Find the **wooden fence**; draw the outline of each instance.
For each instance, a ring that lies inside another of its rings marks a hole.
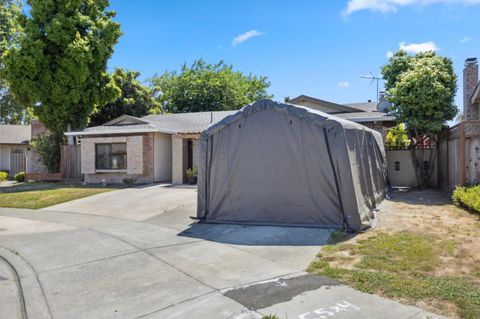
[[[475,184],[480,183],[480,120],[472,120],[462,122],[443,132],[439,136],[437,159],[438,165],[438,187],[445,189],[452,189],[458,185]]]
[[[61,145],[61,161],[60,170],[63,180],[68,182],[77,181],[82,181],[81,166],[81,150],[80,145]]]

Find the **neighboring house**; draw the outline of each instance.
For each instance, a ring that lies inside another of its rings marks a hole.
[[[305,106],[311,108],[343,118],[361,124],[378,131],[385,137],[388,129],[396,125],[395,118],[387,114],[388,108],[390,104],[384,97],[383,91],[380,96],[380,102],[374,102],[370,101],[363,103],[339,104],[315,98],[305,95],[301,95],[290,100],[289,103]]]
[[[189,168],[198,167],[198,139],[201,132],[228,115],[235,113],[237,111],[221,111],[219,112],[204,112],[173,114],[151,115],[141,118],[125,115],[99,126],[92,127],[76,132],[66,132],[66,136],[76,136],[81,146],[81,170],[86,183],[99,183],[104,180],[108,183],[121,183],[124,177],[135,178],[138,183],[171,182],[181,184],[187,181],[185,171]]]
[[[39,121],[33,120],[31,125],[0,125],[0,171],[7,171],[11,179],[16,174],[23,171],[30,173],[44,173],[47,171],[40,158],[38,155],[30,145],[32,138],[33,138],[45,133],[47,130]]]
[[[16,174],[25,170],[27,149],[29,143],[31,139],[31,125],[0,125],[0,171],[8,172],[9,176],[12,177]]]

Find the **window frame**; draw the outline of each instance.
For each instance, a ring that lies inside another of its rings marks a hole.
[[[105,172],[126,172],[128,167],[128,163],[127,156],[128,153],[127,148],[127,143],[125,142],[101,142],[99,143],[95,143],[95,171],[100,173]],[[98,146],[104,146],[106,145],[110,146],[110,167],[112,166],[112,151],[113,145],[124,145],[125,147],[125,164],[124,168],[103,168],[99,168],[98,161]]]

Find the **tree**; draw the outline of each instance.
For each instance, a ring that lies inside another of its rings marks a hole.
[[[399,51],[390,58],[389,63],[382,68],[382,74],[386,82],[388,100],[392,103],[391,112],[396,118],[399,123],[405,123],[409,133],[411,152],[417,178],[420,187],[425,187],[433,172],[432,162],[433,156],[432,142],[436,142],[436,137],[445,125],[446,121],[452,120],[459,111],[454,104],[454,98],[457,86],[456,77],[451,59],[437,55],[433,52],[418,53],[414,56],[409,56],[403,51]],[[430,153],[428,162],[429,166],[424,166],[425,150],[427,145]]]
[[[86,126],[90,115],[99,107],[116,98],[119,94],[119,90],[106,72],[107,61],[113,52],[113,47],[121,35],[119,24],[112,20],[116,13],[106,10],[109,5],[109,0],[78,0],[74,1],[58,0],[28,0],[27,2],[31,9],[29,15],[23,17],[24,27],[17,44],[7,49],[3,57],[5,65],[5,74],[11,90],[21,103],[29,106],[42,123],[53,133],[62,136],[66,128],[78,129]]]
[[[408,133],[405,127],[405,124],[401,123],[396,126],[388,130],[386,137],[386,142],[387,146],[395,148],[403,148],[409,146],[410,142],[410,141],[408,137]]]
[[[90,125],[101,125],[111,120],[124,114],[140,117],[147,115],[149,112],[154,111],[158,112],[160,108],[160,104],[154,100],[151,90],[140,83],[138,79],[140,72],[124,70],[117,68],[114,72],[112,76],[116,86],[120,88],[121,94],[116,100],[107,104],[99,109],[91,118]]]
[[[258,77],[251,74],[245,75],[238,71],[234,71],[232,65],[227,65],[222,61],[216,64],[210,64],[201,59],[194,62],[190,67],[185,64],[182,67],[180,72],[166,72],[160,76],[154,76],[150,81],[156,95],[156,99],[161,105],[164,111],[173,113],[186,112],[209,111],[234,110],[238,109],[245,105],[262,98],[268,98],[273,97],[266,92],[270,84],[267,78],[262,76]]]
[[[14,45],[18,44],[18,36],[21,31],[22,2],[18,0],[0,0],[0,75],[4,67],[1,57],[6,50]],[[8,84],[4,77],[0,76],[0,124],[24,124],[29,122],[30,115],[26,108],[15,100],[13,95],[8,88]]]

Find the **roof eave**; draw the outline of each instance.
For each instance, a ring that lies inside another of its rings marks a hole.
[[[360,118],[352,118],[354,119],[345,118],[351,121],[359,123],[362,122],[372,122],[395,121],[395,117],[389,116],[386,116],[382,117],[378,117]]]
[[[91,131],[77,131],[65,132],[63,133],[67,136],[84,136],[105,135],[120,135],[136,133],[149,133],[156,132],[170,134],[174,135],[179,133],[174,131],[163,129],[157,128],[159,129],[149,129],[117,130],[113,130]]]

